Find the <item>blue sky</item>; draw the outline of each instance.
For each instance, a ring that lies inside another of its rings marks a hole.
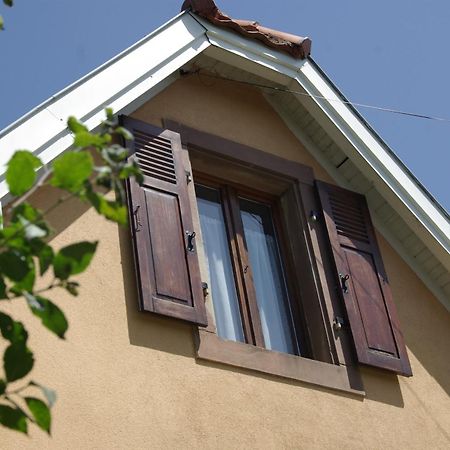
[[[450,118],[450,59],[447,52],[450,39],[450,2],[446,0],[381,0],[374,2],[355,0],[317,0],[313,2],[294,0],[245,0],[220,0],[216,3],[225,12],[236,18],[254,19],[267,26],[312,38],[312,56],[351,101]],[[135,0],[122,1],[16,0],[14,8],[0,7],[7,29],[0,34],[0,130],[49,97],[143,37],[179,12],[183,0],[165,0],[161,1]],[[450,123],[428,121],[361,109],[364,116],[418,178],[446,209],[450,211]]]

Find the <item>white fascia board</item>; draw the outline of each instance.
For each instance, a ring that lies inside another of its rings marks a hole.
[[[319,107],[321,114],[316,110],[309,108],[310,113],[323,122],[323,113],[327,116],[343,138],[341,149],[358,165],[358,157],[364,160],[383,183],[401,202],[434,239],[445,252],[435,256],[450,270],[450,222],[408,172],[404,167],[387,149],[351,108],[342,102],[342,98],[336,90],[322,75],[310,61],[303,65],[296,78],[297,83],[312,97],[307,98],[298,96],[302,103],[312,102]],[[405,219],[410,221],[411,218],[406,216],[403,211],[399,209],[399,213]]]
[[[299,69],[307,60],[299,60],[292,57],[279,51],[273,50],[255,40],[244,38],[236,33],[214,25],[207,21],[197,16],[193,16],[206,30],[206,34],[211,44],[228,52],[263,67],[275,72],[285,77],[295,78]]]
[[[321,98],[297,95],[297,99],[323,124],[325,118],[340,133],[339,144],[346,143],[341,150],[348,153],[351,146],[353,154],[347,155],[355,160],[357,154],[372,170],[372,179],[376,173],[376,178],[388,188],[385,192],[395,196],[408,211],[399,211],[405,219],[411,221],[409,214],[413,215],[427,235],[432,238],[431,247],[434,247],[436,255],[446,268],[450,268],[450,222],[398,160],[394,158],[381,142],[380,138],[367,126],[349,106],[343,103],[341,94],[317,69],[309,60],[299,60],[275,50],[270,49],[255,40],[246,39],[233,32],[217,27],[202,19],[196,19],[207,29],[206,33],[212,45],[238,56],[243,60],[248,60],[256,63],[261,67],[275,72],[279,75],[285,75],[291,79],[290,89],[304,92]],[[250,65],[242,63],[242,69],[249,69]],[[259,75],[258,69],[253,69],[252,73]],[[212,46],[207,52],[213,54]],[[313,104],[317,108],[310,108]]]
[[[6,163],[17,149],[28,149],[41,158],[44,163],[48,163],[68,148],[73,141],[66,124],[68,116],[73,115],[83,121],[91,130],[98,126],[104,117],[104,107],[111,107],[117,113],[129,111],[129,105],[140,106],[136,103],[139,99],[142,103],[150,98],[175,79],[173,73],[203,51],[210,45],[205,35],[205,30],[190,14],[185,13],[179,15],[157,31],[134,45],[117,57],[55,96],[0,133],[0,198],[4,197],[8,192],[4,176]]]

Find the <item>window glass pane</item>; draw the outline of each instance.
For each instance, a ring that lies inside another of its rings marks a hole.
[[[292,317],[288,301],[288,297],[270,209],[268,206],[247,200],[240,199],[241,214],[246,242],[256,293],[257,301],[266,348],[283,352],[294,354],[298,353],[294,332]]]
[[[225,223],[219,194],[217,190],[196,185],[197,198],[202,234],[209,271],[211,285],[210,290],[212,298],[218,335],[224,339],[245,342],[231,260]]]

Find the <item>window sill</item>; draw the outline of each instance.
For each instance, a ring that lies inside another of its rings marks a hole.
[[[197,358],[229,365],[300,381],[365,397],[365,393],[361,377],[357,368],[353,367],[339,366],[292,355],[272,351],[242,343],[222,340],[214,333],[199,328],[197,338]]]

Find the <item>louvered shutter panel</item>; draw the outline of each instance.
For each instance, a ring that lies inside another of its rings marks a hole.
[[[321,182],[316,182],[323,210],[337,273],[336,282],[344,301],[356,349],[357,356],[360,363],[385,369],[407,376],[412,376],[411,369],[391,292],[376,240],[365,197],[359,194]]]
[[[129,117],[122,117],[122,124],[133,133],[135,139],[126,144],[137,161],[144,176],[144,183],[140,186],[134,179],[127,180],[127,191],[141,310],[147,311],[176,318],[202,326],[207,325],[203,293],[198,259],[196,249],[191,209],[189,199],[187,172],[191,170],[183,159],[180,135],[174,132],[161,129]]]

